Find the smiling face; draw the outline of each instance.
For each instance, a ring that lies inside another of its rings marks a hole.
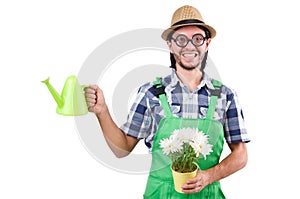
[[[170,41],[167,41],[167,44],[171,53],[173,54],[176,61],[176,69],[182,68],[186,70],[193,70],[197,68],[200,69],[203,57],[208,49],[209,44],[211,40],[210,38],[206,39],[205,40],[202,46],[195,46],[195,44],[199,41],[195,40],[193,45],[192,41],[192,39],[194,35],[200,34],[206,37],[205,32],[205,31],[200,28],[196,26],[185,26],[175,31]],[[182,35],[186,36],[187,39],[188,37],[188,42],[186,46],[185,47],[181,47],[177,45],[175,41],[174,39],[178,37],[178,35]]]

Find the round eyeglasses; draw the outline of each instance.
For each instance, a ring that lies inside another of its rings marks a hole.
[[[202,34],[197,34],[193,35],[192,39],[188,39],[188,37],[186,35],[180,34],[175,38],[170,38],[175,41],[176,45],[183,48],[187,46],[190,41],[191,41],[191,42],[194,46],[198,47],[204,44],[204,43],[206,39]]]

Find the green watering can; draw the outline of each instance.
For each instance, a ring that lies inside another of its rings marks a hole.
[[[59,95],[59,94],[50,83],[48,78],[41,83],[45,83],[56,102],[57,103],[57,107],[56,112],[59,114],[67,116],[75,116],[84,115],[88,113],[88,110],[85,98],[83,89],[89,86],[85,85],[83,86],[79,84],[76,76],[69,76],[66,81],[63,88],[61,95]]]

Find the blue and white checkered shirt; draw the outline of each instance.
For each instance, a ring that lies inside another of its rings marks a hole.
[[[127,120],[120,128],[125,134],[138,139],[145,139],[145,143],[151,151],[152,144],[160,121],[165,115],[159,100],[155,95],[155,92],[152,83],[147,83],[139,88],[135,101],[132,106],[128,115]],[[162,79],[168,101],[173,115],[177,117],[190,118],[205,118],[210,98],[210,94],[209,89],[214,89],[211,78],[206,75],[205,74],[201,82],[193,92],[190,92],[187,86],[183,85],[181,81],[177,77],[176,73],[172,68],[172,74]],[[250,140],[245,127],[242,109],[238,101],[237,94],[231,89],[223,85],[222,89],[221,96],[218,100],[215,111],[214,119],[220,121],[224,129],[224,137],[228,143],[249,142]]]

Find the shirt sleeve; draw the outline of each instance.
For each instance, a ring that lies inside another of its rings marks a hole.
[[[227,105],[225,115],[225,119],[224,130],[225,138],[228,143],[249,142],[250,140],[249,136],[246,129],[245,124],[243,112],[236,93],[233,89],[228,95],[227,93]]]
[[[120,128],[124,133],[125,134],[133,137],[138,139],[142,139],[147,137],[150,133],[151,131],[151,127],[152,119],[150,110],[149,105],[149,100],[146,95],[147,89],[148,91],[147,86],[142,86],[138,91],[134,102],[131,107],[126,121]]]

